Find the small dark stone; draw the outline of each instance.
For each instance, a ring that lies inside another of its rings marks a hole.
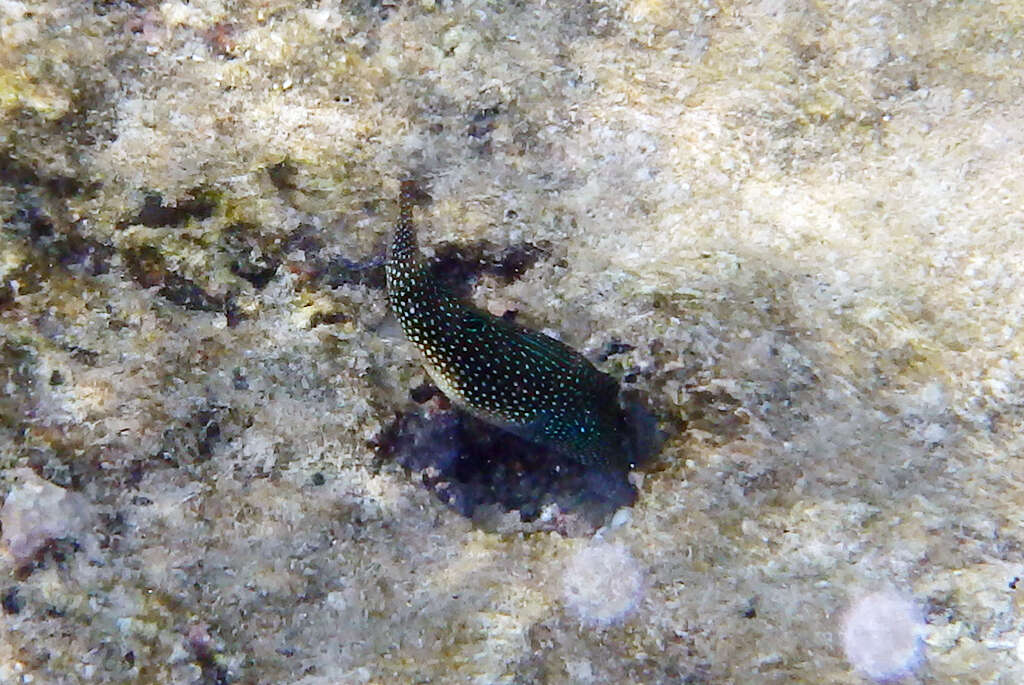
[[[123,659],[126,665],[133,667],[135,663],[135,656],[133,651],[129,651],[124,654]]]
[[[226,298],[224,302],[223,312],[225,316],[226,325],[230,328],[235,328],[246,317],[238,305],[234,294],[229,294]]]
[[[79,347],[71,347],[69,351],[70,351],[72,357],[75,361],[87,366],[92,367],[96,366],[100,356],[98,352]]]
[[[430,384],[425,383],[413,388],[410,392],[410,396],[412,400],[418,404],[422,404],[434,397],[437,392],[437,388]]]
[[[158,291],[160,295],[172,303],[189,310],[213,312],[224,310],[224,305],[220,299],[208,294],[193,281],[174,273],[166,273],[163,286]]]
[[[636,348],[632,345],[615,340],[612,340],[605,345],[599,357],[599,361],[604,361],[613,356],[625,353]]]
[[[198,452],[201,457],[208,458],[212,455],[213,449],[217,442],[219,442],[221,435],[221,429],[219,424],[212,416],[212,412],[200,412],[199,417],[201,423],[201,427],[199,431]]]
[[[315,472],[312,477],[312,482],[314,486],[322,486],[325,482],[325,478],[322,472]]]
[[[481,140],[489,135],[493,130],[495,126],[494,120],[500,112],[500,108],[496,106],[492,106],[478,110],[474,114],[469,125],[467,133],[472,139]]]
[[[23,604],[18,595],[18,589],[16,586],[8,589],[4,592],[0,604],[5,614],[11,615],[15,615],[21,612]]]
[[[243,391],[249,389],[249,384],[244,371],[241,367],[236,367],[232,373],[232,384],[234,389]]]
[[[211,457],[222,439],[221,419],[230,413],[223,407],[209,406],[198,411],[181,424],[170,426],[164,430],[162,443],[154,457],[167,464],[177,466],[201,462]]]
[[[233,262],[230,266],[231,272],[236,275],[252,284],[255,289],[262,290],[273,279],[276,274],[279,263],[277,260],[271,260],[267,259],[267,265],[262,267],[249,263],[244,263],[240,261]]]
[[[113,247],[82,235],[76,230],[67,231],[53,246],[52,250],[56,255],[59,262],[64,266],[70,268],[76,267],[93,276],[105,274],[109,271],[109,263],[115,252]]]
[[[103,529],[103,535],[100,541],[101,548],[116,551],[119,549],[123,541],[127,526],[123,512],[118,511],[112,514],[106,513],[99,515],[104,524]]]
[[[64,384],[64,379],[62,375],[59,370],[54,370],[51,374],[49,381],[50,386],[58,386]]]

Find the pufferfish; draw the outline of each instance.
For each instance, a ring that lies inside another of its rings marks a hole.
[[[477,417],[582,464],[622,468],[635,466],[635,449],[627,416],[619,404],[619,386],[615,379],[595,368],[584,356],[554,338],[461,302],[437,279],[419,250],[412,213],[418,189],[414,181],[402,182],[399,216],[387,254],[386,272],[388,300],[406,336],[420,350],[426,371],[447,397]]]

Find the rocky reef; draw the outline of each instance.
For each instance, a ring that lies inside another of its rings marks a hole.
[[[466,1],[2,0],[0,21],[0,683],[864,683],[1016,683],[1024,679],[1024,366],[1024,205],[1024,12],[1019,3],[697,1]],[[433,199],[419,210],[421,239],[452,288],[485,310],[557,336],[618,380],[665,434],[656,457],[609,480],[481,432],[439,398],[388,308],[379,261],[396,215],[400,180],[421,178]]]

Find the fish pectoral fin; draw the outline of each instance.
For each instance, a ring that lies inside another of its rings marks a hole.
[[[549,429],[552,417],[549,412],[543,412],[530,421],[523,423],[507,423],[499,426],[502,428],[527,441],[538,444],[550,444]]]

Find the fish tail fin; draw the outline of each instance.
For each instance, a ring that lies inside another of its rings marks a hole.
[[[421,192],[414,180],[404,180],[401,184],[401,189],[399,201],[399,216],[388,251],[388,261],[394,265],[404,264],[412,267],[418,260],[419,254],[416,230],[413,221],[413,208]]]

